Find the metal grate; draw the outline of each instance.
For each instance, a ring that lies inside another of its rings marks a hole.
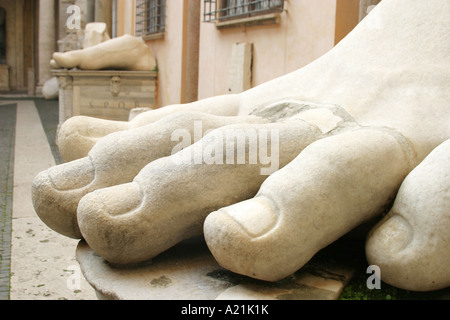
[[[136,35],[141,36],[164,32],[165,28],[165,16],[166,0],[136,0]]]
[[[204,0],[204,8],[203,21],[206,22],[222,21],[230,19],[246,17],[262,14],[283,11],[284,5],[284,0]]]

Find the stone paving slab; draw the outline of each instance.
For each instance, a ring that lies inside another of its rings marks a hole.
[[[10,300],[89,300],[96,299],[96,295],[91,287],[82,276],[80,269],[75,257],[76,240],[67,238],[54,232],[41,222],[39,218],[31,217],[14,218],[13,225],[13,253]]]

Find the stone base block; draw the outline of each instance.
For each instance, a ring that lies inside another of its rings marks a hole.
[[[76,253],[77,260],[86,279],[96,291],[98,298],[108,300],[278,300],[333,300],[338,298],[355,271],[355,265],[347,255],[353,253],[347,242],[334,244],[320,252],[303,268],[291,276],[278,282],[268,282],[257,280],[231,272],[219,266],[209,251],[202,235],[183,242],[146,263],[125,267],[114,266],[107,262],[93,251],[84,241],[80,241]]]
[[[137,108],[154,108],[155,104],[155,94],[157,73],[153,71],[129,71],[107,70],[96,71],[78,70],[55,70],[51,73],[58,78],[60,106],[59,105],[60,124],[72,116],[83,115],[111,120],[128,121],[130,110]]]

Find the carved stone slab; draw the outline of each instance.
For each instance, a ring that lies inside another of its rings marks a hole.
[[[157,72],[153,71],[130,71],[108,70],[93,71],[79,70],[54,70],[52,74],[58,78],[60,103],[59,111],[60,117],[59,122],[60,126],[64,121],[73,116],[79,115],[83,115],[111,120],[128,121],[130,110],[136,108],[153,108],[155,105],[155,93]]]
[[[130,300],[241,300],[309,300],[313,299],[328,300],[337,299],[355,271],[355,264],[353,259],[348,257],[355,257],[355,246],[346,241],[339,241],[321,251],[303,268],[291,276],[278,282],[268,282],[257,280],[228,271],[219,266],[209,251],[203,237],[197,237],[181,243],[148,262],[133,266],[122,267],[111,265],[93,251],[84,241],[80,241],[76,252],[76,256],[84,276],[95,290],[99,299]]]

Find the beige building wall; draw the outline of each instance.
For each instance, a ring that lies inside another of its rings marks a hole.
[[[158,80],[157,105],[161,107],[171,104],[188,102],[229,92],[230,80],[229,72],[233,44],[240,42],[252,44],[252,57],[251,86],[255,86],[300,68],[327,52],[355,26],[370,6],[376,4],[381,0],[286,0],[284,12],[280,14],[280,23],[272,25],[228,28],[219,30],[214,23],[202,22],[203,0],[166,0],[166,30],[160,38],[147,38],[146,42],[153,52],[158,63],[159,71]],[[0,68],[3,77],[12,91],[23,91],[27,89],[29,68],[34,67],[35,82],[42,81],[40,75],[40,59],[44,67],[48,59],[42,56],[42,39],[39,40],[38,30],[45,25],[48,19],[41,17],[44,21],[39,21],[39,0],[0,0],[0,6],[7,11],[7,63]],[[117,36],[135,33],[135,0],[116,0]],[[56,15],[58,0],[47,0],[41,2],[55,5],[55,25],[61,18]],[[94,4],[109,3],[108,0],[89,0],[91,12]],[[54,48],[48,48],[48,53],[56,49],[56,38]],[[77,4],[87,0],[77,0]]]
[[[166,24],[164,36],[159,39],[147,40],[146,42],[151,49],[156,59],[158,67],[158,81],[157,104],[160,107],[172,104],[177,104],[181,102],[181,87],[183,39],[183,6],[181,4],[182,0],[170,1],[166,1]]]
[[[161,35],[144,37],[144,39],[152,51],[158,64],[157,107],[162,107],[168,105],[189,102],[197,100],[198,70],[198,45],[200,14],[200,7],[203,1],[197,0],[166,0],[166,11],[165,32]],[[119,0],[118,4],[119,6],[120,17],[118,17],[118,36],[127,33],[135,34],[135,0]]]
[[[359,23],[360,17],[360,3],[366,2],[365,3],[372,1],[373,0],[336,0],[336,16],[335,39],[336,44],[341,40]]]
[[[117,20],[117,36],[121,36],[127,34],[133,35],[135,30],[134,26],[135,18],[134,20],[135,8],[135,0],[117,0],[117,13],[118,11]]]
[[[230,79],[229,73],[233,43],[252,43],[252,56],[251,87],[255,86],[303,67],[328,51],[358,23],[359,2],[367,0],[285,0],[285,9],[280,15],[280,19],[278,24],[218,29],[214,23],[203,22],[203,0],[166,0],[166,25],[164,34],[155,38],[150,37],[145,39],[147,44],[151,49],[157,61],[159,71],[158,75],[157,106],[161,107],[172,104],[184,103],[217,95],[229,93]],[[118,0],[118,36],[128,33],[135,34],[135,0]]]
[[[279,24],[221,29],[217,29],[214,23],[202,23],[200,30],[199,99],[217,95],[225,94],[229,91],[228,84],[228,73],[230,66],[231,52],[233,43],[240,42],[253,43],[253,54],[252,87],[288,73],[304,66],[325,53],[333,47],[335,42],[336,0],[287,0]]]

